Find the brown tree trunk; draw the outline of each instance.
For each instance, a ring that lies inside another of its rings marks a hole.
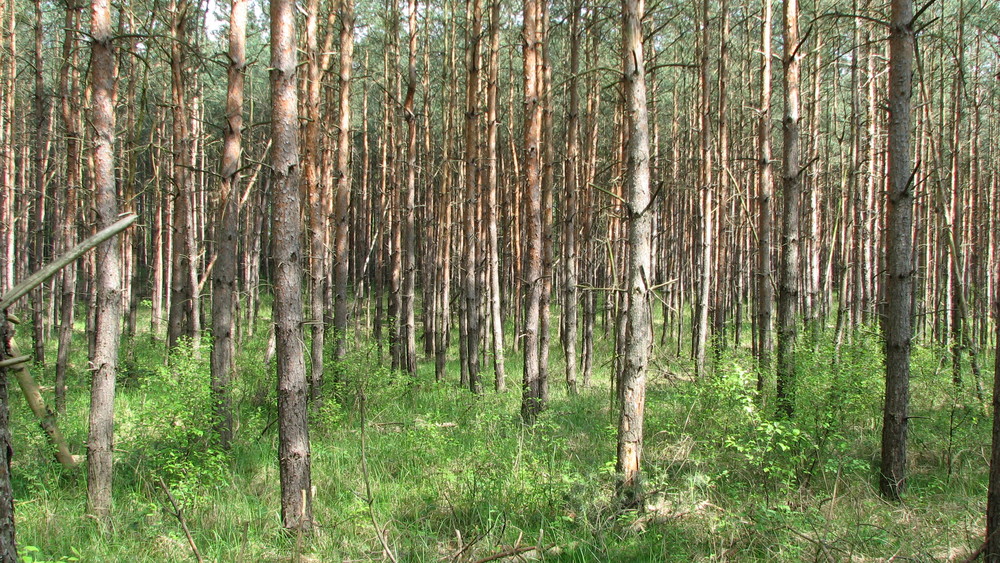
[[[619,486],[623,502],[628,506],[634,506],[642,502],[641,471],[646,374],[652,343],[652,324],[649,297],[649,285],[651,278],[651,248],[652,214],[651,209],[648,124],[642,30],[644,0],[623,0],[623,49],[624,71],[623,80],[629,136],[625,176],[628,220],[628,296],[626,349],[620,387],[621,408],[618,428],[616,469],[620,474],[621,482]]]
[[[274,320],[277,351],[277,383],[282,525],[286,528],[309,533],[312,527],[312,502],[308,424],[308,387],[304,360],[302,278],[302,228],[299,178],[296,74],[297,60],[294,4],[292,0],[270,0],[271,32],[271,63],[272,145],[271,154],[273,185]]]
[[[525,252],[522,276],[525,296],[523,329],[524,363],[523,371],[521,417],[525,423],[532,424],[543,407],[539,375],[539,352],[540,306],[542,287],[542,219],[541,198],[542,184],[540,154],[542,119],[541,26],[542,9],[540,3],[548,0],[523,0],[523,30],[525,118],[524,127],[524,212]]]
[[[771,261],[772,251],[772,204],[773,184],[771,154],[771,74],[772,69],[771,32],[772,11],[771,0],[763,0],[761,90],[757,132],[759,181],[758,190],[758,248],[757,297],[757,348],[759,367],[757,383],[757,392],[762,394],[771,369],[771,356],[773,348],[772,333],[772,319],[774,290]]]
[[[699,117],[700,137],[700,177],[699,182],[701,225],[700,234],[698,295],[697,299],[694,350],[697,377],[703,377],[707,374],[705,365],[709,326],[709,305],[711,294],[713,267],[713,256],[715,252],[714,229],[714,205],[713,172],[711,142],[711,95],[709,77],[709,0],[702,0],[700,58],[700,79],[701,101]]]
[[[579,24],[582,8],[582,0],[574,0],[570,9],[570,48],[569,105],[566,126],[567,142],[565,168],[564,220],[563,241],[564,254],[563,289],[563,321],[562,341],[565,359],[567,392],[571,394],[578,393],[577,374],[577,327],[578,323],[577,260],[577,200],[579,188],[579,101],[580,33]]]
[[[171,223],[172,235],[170,301],[168,316],[168,350],[176,347],[181,336],[189,335],[193,317],[194,288],[190,279],[192,249],[188,246],[190,226],[190,175],[192,154],[186,91],[185,60],[187,13],[191,6],[188,0],[171,0],[171,44],[170,59],[171,71],[173,158],[173,200],[174,210]]]
[[[109,519],[111,506],[112,462],[114,419],[114,399],[121,320],[121,261],[119,241],[113,238],[97,247],[96,330],[88,440],[88,480],[87,513],[101,520]],[[114,158],[115,113],[114,109],[115,73],[115,59],[112,47],[111,6],[107,0],[94,0],[91,9],[91,64],[93,144],[93,162],[94,196],[99,228],[106,228],[118,220]]]
[[[886,388],[883,418],[880,483],[880,493],[891,499],[898,499],[905,490],[909,389],[909,368],[912,331],[912,294],[913,290],[912,237],[913,178],[910,151],[910,100],[912,92],[912,68],[915,44],[912,0],[891,0],[889,87],[888,107],[889,111],[888,151],[889,157],[889,199],[887,223],[886,274],[886,305],[883,325],[886,359]]]
[[[303,137],[302,150],[302,175],[303,189],[308,196],[309,292],[310,370],[310,394],[316,409],[321,405],[321,394],[324,371],[324,348],[325,334],[324,304],[326,276],[326,250],[325,246],[326,222],[325,203],[330,197],[325,194],[320,172],[322,149],[320,145],[320,121],[321,59],[318,32],[320,0],[307,0],[306,6],[304,53],[305,57],[305,76],[303,81],[305,122],[302,128]]]
[[[800,43],[798,27],[798,0],[784,0],[783,54],[785,111],[783,122],[783,198],[780,270],[778,291],[777,390],[778,410],[785,416],[792,417],[795,405],[795,343],[797,331],[796,320],[800,268],[799,259],[799,239],[801,176],[799,160],[799,83],[800,63],[804,52]]]
[[[74,0],[68,0],[66,10],[65,33],[63,47],[63,65],[60,78],[61,112],[66,138],[66,183],[62,192],[60,232],[59,236],[63,250],[71,248],[76,242],[77,191],[82,187],[81,154],[81,137],[78,99],[79,95],[79,76],[76,70],[78,36],[82,6]],[[60,308],[60,322],[55,381],[55,404],[57,413],[64,414],[66,403],[66,375],[69,364],[74,317],[77,271],[75,262],[63,268]]]
[[[224,132],[219,200],[220,212],[216,226],[216,249],[217,257],[213,275],[212,296],[213,343],[211,358],[212,388],[215,427],[222,447],[228,449],[232,436],[232,418],[230,388],[233,372],[235,351],[234,334],[234,314],[237,266],[236,259],[238,250],[240,178],[239,170],[241,162],[244,84],[246,64],[246,38],[247,0],[232,0],[230,8],[228,83]]]
[[[417,11],[417,0],[408,0],[408,58],[406,90],[403,111],[407,127],[406,136],[406,180],[405,189],[401,195],[402,241],[401,255],[402,261],[402,281],[399,317],[400,339],[400,369],[411,375],[416,376],[416,361],[415,288],[417,256],[416,226],[415,221],[416,198],[417,148],[416,138],[417,118],[415,107],[417,42],[418,38]]]
[[[489,262],[489,294],[490,318],[493,346],[493,360],[496,391],[501,392],[506,389],[505,354],[503,327],[503,317],[501,309],[500,256],[498,229],[499,211],[497,199],[498,181],[498,86],[500,35],[500,0],[492,0],[490,7],[489,40],[489,63],[487,87],[487,138],[486,155],[487,163],[486,186],[488,191],[487,214],[487,223]]]
[[[991,563],[1000,563],[1000,505],[1000,415],[1000,359],[1000,291],[994,289],[993,300],[993,316],[996,334],[995,351],[994,382],[992,403],[993,409],[992,446],[991,453],[987,499],[986,520],[986,541],[987,545],[984,551],[984,561]],[[996,264],[995,276],[1000,277],[1000,264]]]
[[[13,453],[9,428],[8,373],[6,368],[1,368],[0,373],[0,563],[16,563],[18,559],[16,547],[14,495],[11,480],[11,461]],[[13,334],[13,327],[4,316],[0,321],[0,359],[7,359],[13,356],[9,348],[9,343]],[[4,17],[3,10],[0,10],[0,17]],[[2,311],[5,316],[7,311]],[[4,293],[9,289],[5,288]]]
[[[468,0],[469,25],[466,31],[466,60],[467,74],[464,134],[465,138],[465,195],[463,209],[464,250],[462,284],[465,308],[464,345],[470,390],[477,394],[483,392],[479,371],[480,367],[479,348],[480,333],[479,316],[480,296],[478,278],[478,244],[476,215],[479,207],[479,108],[479,78],[481,62],[480,50],[482,10],[482,0]]]
[[[350,134],[351,113],[350,101],[351,72],[353,63],[354,11],[354,0],[340,0],[340,18],[341,24],[340,39],[339,86],[339,125],[337,147],[335,213],[334,266],[334,322],[335,358],[340,359],[346,355],[347,301],[348,268],[350,259],[348,246],[349,214],[351,187],[350,154],[351,149]],[[377,205],[372,205],[372,212],[376,214],[382,213]]]

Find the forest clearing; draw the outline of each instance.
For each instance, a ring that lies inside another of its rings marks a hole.
[[[982,0],[809,1],[479,0],[138,0],[0,0],[0,562],[101,561],[975,561],[1000,561],[1000,233],[1000,74],[1000,5]]]

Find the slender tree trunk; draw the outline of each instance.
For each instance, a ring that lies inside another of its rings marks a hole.
[[[467,71],[465,124],[465,193],[463,218],[464,246],[462,285],[465,303],[466,319],[464,342],[470,389],[477,394],[482,392],[482,385],[479,373],[480,366],[479,349],[480,332],[479,317],[480,296],[478,278],[478,244],[476,216],[480,201],[479,196],[479,90],[481,58],[480,53],[482,6],[482,0],[468,0],[469,24],[467,29],[466,62]]]
[[[111,507],[112,462],[114,419],[114,399],[121,320],[121,261],[119,241],[113,238],[97,247],[96,337],[91,388],[88,445],[88,480],[87,513],[102,520],[109,518]],[[91,63],[93,144],[93,168],[95,208],[98,216],[98,228],[106,228],[118,220],[118,203],[116,191],[114,157],[115,113],[114,109],[115,61],[112,44],[111,7],[109,0],[94,0],[91,9]]]
[[[324,315],[324,299],[326,278],[325,249],[326,220],[325,205],[327,198],[320,176],[322,149],[320,145],[320,124],[321,58],[318,33],[320,0],[307,0],[306,5],[305,36],[305,76],[303,81],[305,122],[302,128],[302,179],[304,192],[308,194],[309,274],[310,379],[310,394],[316,409],[321,405],[321,394],[324,371],[324,344],[325,338]]]
[[[996,563],[1000,562],[1000,518],[1000,415],[1000,359],[1000,290],[994,290],[993,299],[993,316],[995,328],[995,348],[994,384],[992,401],[993,411],[992,443],[986,513],[987,518],[986,533],[987,546],[984,552],[984,560],[989,563]],[[995,276],[1000,277],[1000,264],[996,264]]]
[[[35,0],[34,51],[33,71],[34,77],[33,115],[33,151],[32,184],[34,200],[32,204],[30,245],[31,249],[28,271],[35,271],[44,264],[46,211],[46,188],[45,176],[48,163],[48,142],[49,114],[44,84],[44,66],[42,5],[40,0]],[[40,284],[31,294],[32,320],[32,336],[34,361],[42,366],[45,362],[44,303],[44,292],[45,284]]]
[[[778,291],[777,392],[778,410],[785,416],[792,417],[795,405],[795,343],[797,331],[796,314],[800,271],[799,254],[799,239],[801,176],[799,160],[800,143],[799,138],[799,84],[800,64],[803,53],[798,30],[798,0],[784,0],[783,54],[785,111],[783,122],[783,195],[780,277]]]
[[[66,181],[62,196],[61,212],[60,239],[63,251],[70,248],[76,243],[77,192],[82,187],[81,153],[81,137],[78,99],[79,91],[79,76],[76,70],[78,37],[82,5],[73,0],[68,0],[66,10],[65,34],[63,48],[63,65],[60,78],[61,111],[66,137]],[[76,261],[62,269],[62,292],[59,311],[60,323],[55,382],[55,403],[57,413],[64,414],[66,403],[66,378],[72,341],[77,275]]]
[[[487,216],[488,249],[489,255],[490,318],[493,346],[493,361],[495,376],[495,389],[499,392],[506,390],[505,352],[501,303],[500,266],[500,254],[498,230],[499,211],[497,199],[498,181],[498,84],[500,37],[500,0],[492,0],[490,7],[489,40],[489,63],[487,87],[487,138],[486,155],[487,163],[486,186],[488,191]]]
[[[415,221],[416,201],[417,144],[416,137],[417,118],[415,108],[417,43],[418,39],[417,10],[417,0],[408,0],[408,57],[406,90],[403,108],[404,118],[407,126],[406,139],[406,184],[401,196],[401,239],[402,248],[400,248],[402,273],[400,293],[399,330],[400,345],[399,368],[410,375],[416,375],[415,295],[416,266],[417,262],[416,227]]]
[[[292,0],[270,0],[271,29],[271,64],[272,142],[271,155],[273,182],[274,321],[277,350],[277,378],[279,441],[279,457],[282,524],[286,528],[309,533],[312,526],[312,502],[308,424],[308,385],[306,379],[303,335],[302,262],[302,228],[299,178],[296,74],[297,60],[294,4]]]
[[[620,390],[621,407],[618,429],[616,470],[621,474],[620,492],[626,505],[633,506],[642,502],[641,471],[646,374],[652,343],[652,325],[649,298],[649,285],[651,278],[651,246],[652,216],[651,209],[648,125],[642,30],[644,0],[623,0],[623,48],[624,70],[623,88],[625,95],[629,137],[625,175],[628,219],[628,304],[627,341]]]
[[[889,89],[888,105],[889,111],[889,199],[887,223],[886,276],[886,305],[883,325],[886,355],[886,387],[882,435],[880,490],[889,499],[898,499],[905,490],[909,389],[909,367],[912,332],[912,294],[913,290],[912,239],[913,178],[910,150],[910,100],[912,93],[912,68],[915,44],[912,0],[892,0],[890,30]]]
[[[228,85],[221,171],[222,180],[220,186],[220,213],[216,227],[216,243],[217,259],[213,275],[212,299],[213,341],[211,361],[213,406],[215,427],[222,447],[228,449],[232,436],[232,418],[230,388],[234,366],[235,346],[233,335],[239,224],[240,168],[242,148],[242,137],[244,82],[246,63],[246,40],[247,0],[232,0],[230,7]]]
[[[570,9],[570,49],[569,104],[566,127],[567,142],[565,168],[564,220],[563,243],[564,252],[563,323],[562,341],[566,368],[566,381],[568,394],[578,393],[577,374],[577,326],[578,298],[576,225],[579,184],[579,101],[580,33],[579,24],[582,8],[582,0],[574,0]]]
[[[541,2],[548,0],[524,0],[523,29],[525,117],[524,128],[524,159],[523,163],[525,210],[524,214],[525,246],[524,265],[522,271],[525,300],[523,331],[524,358],[521,415],[523,422],[532,424],[543,406],[539,375],[539,354],[540,306],[542,287],[542,229],[540,149],[542,125],[541,27]]]
[[[335,357],[341,360],[346,354],[348,268],[350,259],[348,246],[349,214],[351,187],[350,152],[351,148],[350,135],[351,112],[350,101],[351,72],[353,63],[354,11],[354,0],[341,0],[340,5],[341,32],[340,36],[339,89],[339,125],[337,147],[337,182],[335,202],[334,282],[335,286],[334,309],[334,323]],[[382,212],[376,204],[372,208],[373,214]]]
[[[772,13],[771,0],[763,0],[761,91],[757,133],[758,137],[759,173],[758,231],[757,326],[758,355],[759,367],[757,385],[758,393],[763,393],[767,378],[771,368],[771,356],[773,348],[772,333],[772,319],[774,287],[773,283],[771,259],[772,253],[772,204],[773,184],[771,154],[771,76],[772,71],[771,32]]]
[[[714,205],[713,172],[711,144],[711,95],[709,77],[709,0],[702,0],[702,15],[701,22],[702,30],[700,50],[700,72],[701,104],[699,117],[700,137],[700,178],[699,182],[701,225],[700,257],[697,304],[697,318],[695,328],[694,352],[697,378],[703,377],[707,374],[705,365],[709,326],[709,306],[711,294],[713,267],[713,255],[715,251],[714,232]]]
[[[173,166],[173,198],[174,210],[171,224],[172,236],[170,301],[168,317],[168,350],[176,347],[181,336],[189,335],[193,317],[194,288],[190,284],[190,265],[192,248],[188,247],[190,226],[190,197],[191,143],[186,91],[185,58],[187,13],[190,8],[189,0],[171,0],[171,31],[172,37],[170,54],[172,106],[172,131],[174,147]]]

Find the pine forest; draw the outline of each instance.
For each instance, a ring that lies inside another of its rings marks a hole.
[[[0,562],[138,561],[439,562],[880,561],[1000,562],[1000,250],[1000,4],[987,0],[141,0],[0,0],[0,532]]]

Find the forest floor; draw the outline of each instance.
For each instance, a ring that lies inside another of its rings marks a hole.
[[[18,545],[25,561],[181,561],[195,558],[160,483],[164,482],[180,505],[195,543],[205,561],[482,561],[515,548],[543,547],[501,560],[543,559],[547,561],[961,561],[980,545],[983,533],[991,420],[968,375],[962,391],[951,385],[950,358],[945,350],[916,347],[913,366],[909,489],[902,503],[883,502],[877,491],[883,367],[877,337],[859,330],[836,358],[826,339],[800,347],[797,408],[794,421],[774,422],[768,405],[759,405],[752,359],[746,349],[725,349],[716,357],[713,376],[701,382],[690,378],[691,364],[658,349],[647,396],[644,466],[648,498],[642,510],[620,512],[613,501],[616,419],[609,403],[609,362],[596,364],[594,382],[577,396],[566,396],[558,338],[553,338],[549,406],[532,428],[519,423],[520,357],[507,357],[508,391],[477,396],[457,388],[458,362],[451,364],[452,381],[434,382],[433,362],[422,362],[416,381],[394,374],[378,362],[374,345],[360,345],[338,366],[322,407],[310,415],[315,533],[304,538],[286,534],[280,526],[274,369],[265,364],[266,329],[240,346],[234,396],[238,425],[233,449],[225,453],[212,446],[209,418],[209,348],[179,351],[165,367],[162,342],[143,334],[124,344],[117,397],[113,520],[105,526],[85,517],[86,469],[62,470],[15,385],[10,392]],[[89,395],[83,338],[75,351],[67,414],[58,420],[75,453],[84,453]],[[597,327],[597,358],[610,358],[610,344]],[[51,386],[53,367],[33,368],[40,382]],[[30,332],[21,328],[22,349]]]

